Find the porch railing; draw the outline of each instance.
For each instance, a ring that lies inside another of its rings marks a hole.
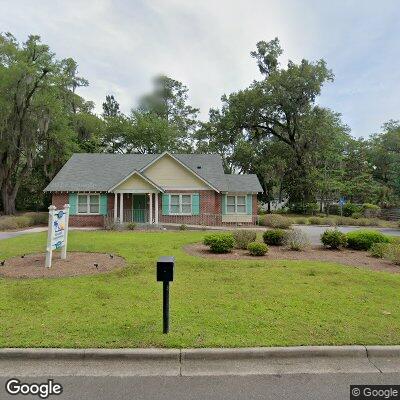
[[[139,223],[149,223],[149,211],[145,209],[124,209],[123,212],[123,223],[128,223],[132,222]],[[110,222],[114,221],[114,210],[110,210],[107,215],[106,217]],[[120,216],[118,211],[117,216],[117,221],[119,224],[120,220]]]

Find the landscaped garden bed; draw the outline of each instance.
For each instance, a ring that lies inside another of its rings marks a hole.
[[[122,257],[111,254],[78,252],[69,252],[66,260],[60,259],[60,253],[55,252],[53,256],[51,268],[45,268],[45,253],[29,254],[15,257],[1,261],[5,264],[0,267],[0,277],[17,278],[35,278],[58,277],[69,276],[90,275],[109,272],[121,268],[125,265],[125,261]]]
[[[400,273],[400,266],[393,265],[391,262],[380,258],[371,257],[369,253],[365,251],[359,251],[346,249],[338,250],[330,250],[320,246],[315,246],[309,247],[301,251],[294,251],[282,246],[270,246],[266,255],[256,257],[257,259],[266,261],[271,260],[311,260],[341,264],[350,266],[394,273]],[[250,255],[248,250],[238,249],[234,249],[230,252],[221,254],[212,253],[206,245],[199,243],[184,246],[185,251],[191,255],[208,258],[216,260],[231,260],[254,259],[255,257]]]
[[[83,276],[30,279],[0,278],[0,347],[61,347],[65,348],[110,347],[228,347],[361,344],[398,344],[400,340],[400,274],[373,271],[366,268],[351,268],[333,261],[309,260],[276,260],[269,257],[276,250],[269,246],[269,256],[244,259],[227,259],[206,258],[188,254],[183,248],[202,241],[207,232],[196,231],[146,232],[70,231],[69,236],[69,252],[99,253],[119,255],[126,260],[126,267],[108,273]],[[155,265],[158,257],[165,255],[175,256],[176,260],[174,282],[170,285],[171,329],[168,335],[162,335],[162,285],[156,281]],[[0,241],[0,260],[45,252],[46,233],[37,233]],[[302,252],[293,252],[297,256],[302,258]],[[328,255],[332,250],[323,250]]]

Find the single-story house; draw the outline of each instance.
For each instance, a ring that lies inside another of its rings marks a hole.
[[[157,224],[167,223],[213,225],[234,223],[253,224],[257,216],[257,193],[263,191],[256,175],[232,174],[224,174],[221,156],[214,154],[173,154],[165,152],[161,154],[74,154],[44,190],[52,193],[52,204],[59,208],[68,203],[70,204],[70,225],[75,226],[103,226],[106,220],[121,223],[131,222]]]

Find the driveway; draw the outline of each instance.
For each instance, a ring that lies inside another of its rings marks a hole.
[[[316,245],[320,244],[320,237],[325,230],[332,227],[326,226],[300,225],[292,225],[297,228],[300,229],[308,235],[313,245]],[[361,229],[372,229],[377,230],[387,235],[394,236],[400,236],[400,229],[388,228],[363,227],[348,226],[340,226],[336,228],[345,233]]]

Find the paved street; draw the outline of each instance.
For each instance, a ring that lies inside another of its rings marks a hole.
[[[310,238],[312,244],[320,244],[320,236],[325,230],[329,228],[328,226],[323,226],[301,225],[296,225],[295,227],[300,229],[306,233]],[[395,236],[400,236],[400,229],[386,228],[364,227],[344,226],[340,226],[342,227],[338,227],[339,230],[345,233],[361,229],[372,229],[380,231],[385,234]]]
[[[199,400],[227,399],[232,400],[246,400],[259,399],[268,400],[293,399],[322,400],[338,400],[349,399],[349,388],[351,384],[400,384],[400,374],[377,374],[306,374],[284,375],[232,376],[178,377],[111,377],[54,377],[55,381],[63,386],[63,394],[59,396],[49,396],[50,399],[59,400],[143,400],[186,400],[190,399]],[[0,378],[0,400],[40,398],[31,396],[9,396],[4,391],[6,378]],[[24,378],[23,382],[44,382],[49,377]]]

